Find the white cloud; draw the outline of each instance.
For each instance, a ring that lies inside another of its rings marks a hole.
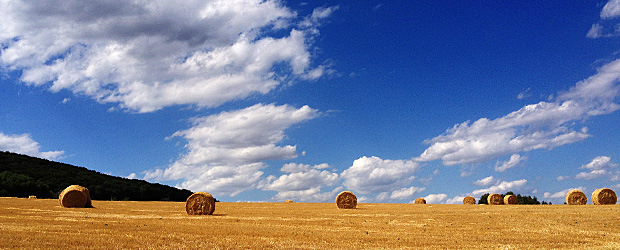
[[[609,0],[604,6],[599,16],[603,19],[610,18],[614,18],[620,16],[620,0]]]
[[[474,163],[481,163],[505,155],[540,149],[552,149],[559,146],[584,140],[590,136],[585,127],[579,128],[578,123],[592,116],[607,114],[617,111],[620,106],[613,101],[618,95],[620,89],[617,83],[620,76],[620,60],[616,60],[599,68],[598,73],[578,83],[567,92],[561,93],[557,96],[555,102],[540,102],[536,104],[528,105],[504,116],[493,120],[482,118],[472,123],[468,121],[455,125],[443,134],[426,141],[430,146],[415,160],[426,161],[441,159],[444,165],[450,165]]]
[[[173,180],[184,179],[180,187],[196,191],[203,190],[219,196],[225,195],[234,196],[243,191],[255,188],[263,173],[261,169],[265,167],[263,161],[275,159],[291,159],[297,157],[296,146],[292,145],[276,146],[285,136],[284,131],[292,125],[314,118],[318,115],[318,111],[306,106],[297,109],[286,105],[280,106],[258,104],[244,109],[193,119],[193,127],[187,130],[175,132],[172,137],[182,137],[188,141],[186,147],[189,151],[165,170],[157,169],[145,172],[145,179],[156,179]]]
[[[389,199],[390,197],[389,192],[382,192],[378,194],[375,198],[375,200],[380,201],[384,201]]]
[[[430,194],[427,196],[423,198],[425,199],[427,204],[439,204],[443,202],[447,198],[447,194]]]
[[[597,170],[598,169],[607,169],[616,168],[620,165],[617,163],[612,162],[610,157],[606,156],[599,156],[595,158],[589,163],[584,165],[583,165],[579,168],[586,169],[593,169]]]
[[[502,162],[500,166],[500,162],[498,161],[495,166],[495,171],[502,172],[506,171],[508,169],[516,166],[523,161],[527,159],[527,157],[521,156],[518,154],[513,154],[508,161]]]
[[[369,203],[373,202],[372,198],[367,197],[363,196],[358,196],[357,201],[358,199],[358,203]]]
[[[404,188],[397,190],[393,191],[390,197],[390,199],[407,199],[412,197],[415,193],[419,193],[424,191],[427,188],[421,187],[410,187],[408,188]]]
[[[460,177],[466,177],[472,175],[475,171],[477,167],[476,165],[463,165],[460,169]]]
[[[347,188],[355,192],[362,194],[381,192],[390,192],[407,185],[415,178],[413,174],[419,167],[418,163],[410,160],[384,160],[375,156],[369,157],[364,156],[354,161],[351,167],[343,171],[341,176],[344,180],[343,184]]]
[[[475,185],[480,186],[490,186],[495,184],[499,181],[492,176],[488,176],[488,177],[478,180],[472,183]]]
[[[12,135],[7,135],[3,133],[0,133],[0,151],[7,151],[15,153],[23,154],[31,156],[43,158],[51,160],[58,159],[66,152],[63,151],[40,151],[41,147],[39,143],[35,141],[31,138],[30,134]]]
[[[496,185],[483,189],[475,190],[471,193],[474,195],[481,195],[487,193],[504,193],[510,191],[515,191],[515,192],[519,190],[526,184],[527,184],[527,180],[523,179],[521,180],[517,180],[509,182],[505,181],[503,181],[500,183]]]
[[[338,193],[342,191],[342,187],[335,188],[331,191],[327,192],[320,192],[321,188],[316,187],[308,189],[297,191],[279,191],[273,199],[278,201],[289,200],[299,201],[306,202],[328,202],[334,200]]]
[[[599,156],[594,158],[591,162],[580,167],[582,169],[587,169],[591,171],[587,172],[582,172],[578,173],[575,177],[577,179],[584,179],[589,180],[607,176],[609,176],[613,173],[609,169],[618,168],[619,164],[612,162],[610,157],[606,156]],[[611,178],[616,178],[616,176],[611,176]]]
[[[524,99],[530,97],[531,97],[532,93],[531,95],[531,87],[519,93],[517,97],[519,100]]]
[[[218,165],[212,166],[207,164],[201,165],[193,165],[185,166],[178,162],[176,162],[163,172],[164,178],[173,179],[185,179],[178,187],[196,191],[205,191],[217,196],[228,196],[233,197],[244,191],[254,189],[256,185],[261,179],[263,172],[259,171],[266,166],[262,163],[257,163],[238,165]],[[165,175],[174,176],[169,177]],[[156,179],[161,177],[157,176]]]
[[[575,177],[577,179],[582,179],[589,180],[598,178],[603,177],[608,175],[608,171],[603,169],[598,169],[600,170],[593,170],[589,172],[582,172],[578,173]]]
[[[599,38],[603,36],[603,26],[597,23],[591,26],[591,28],[586,35],[587,38],[593,38],[591,39]]]
[[[284,164],[282,168],[281,169],[282,172],[289,173],[307,172],[313,169],[325,169],[331,167],[326,163],[325,163],[313,166],[304,164],[288,163],[289,164]]]
[[[609,0],[603,7],[600,13],[600,22],[592,25],[591,29],[587,33],[586,37],[594,39],[602,37],[615,37],[620,35],[620,24],[616,23],[610,20],[620,16],[620,0]],[[605,29],[605,27],[614,26],[617,27],[613,30]],[[601,22],[605,22],[606,24],[602,26]]]
[[[321,7],[314,9],[312,14],[311,15],[311,16],[305,18],[299,25],[301,27],[312,27],[319,26],[321,20],[326,18],[332,15],[333,12],[339,9],[339,6],[333,6],[331,7]]]
[[[253,94],[265,94],[284,82],[297,78],[312,79],[320,77],[325,71],[323,66],[311,67],[311,50],[312,38],[319,34],[316,28],[319,21],[328,17],[337,7],[318,8],[311,17],[301,18],[292,10],[275,0],[258,1],[254,0],[172,1],[111,1],[97,0],[88,2],[74,1],[52,1],[40,2],[22,1],[0,2],[0,11],[3,21],[0,25],[0,41],[3,45],[0,54],[0,64],[10,70],[22,70],[22,82],[38,86],[50,86],[51,91],[69,90],[76,94],[85,95],[104,103],[117,103],[120,107],[140,112],[151,112],[171,105],[193,105],[201,107],[213,107],[232,100],[242,99]],[[283,34],[277,37],[265,36],[272,33]],[[294,22],[307,23],[303,20],[312,20],[303,26]]]
[[[325,170],[319,170],[325,168],[324,164],[313,166],[292,163],[284,165],[281,171],[291,174],[276,177],[271,175],[258,184],[258,188],[264,190],[279,191],[274,198],[276,200],[283,200],[290,199],[304,201],[325,202],[336,196],[332,195],[334,191],[326,193],[320,193],[321,188],[325,186],[332,186],[338,184],[340,179],[338,174]]]
[[[555,179],[558,181],[562,181],[565,180],[570,179],[570,176],[559,176]]]
[[[462,204],[465,197],[466,196],[456,196],[452,198],[446,200],[446,204]]]
[[[132,173],[127,176],[124,178],[131,179],[138,179],[136,177],[136,173]]]
[[[567,193],[571,191],[572,190],[577,189],[583,191],[587,190],[583,187],[578,187],[576,188],[570,188],[557,192],[553,194],[546,192],[543,194],[543,198],[548,199],[561,198],[565,198]]]

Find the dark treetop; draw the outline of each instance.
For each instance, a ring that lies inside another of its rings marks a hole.
[[[85,168],[14,153],[0,151],[0,196],[27,197],[34,194],[38,198],[57,198],[61,191],[70,185],[80,185],[89,189],[92,200],[121,200],[144,201],[185,201],[193,192],[159,184],[150,183],[143,180],[135,180],[107,175]]]

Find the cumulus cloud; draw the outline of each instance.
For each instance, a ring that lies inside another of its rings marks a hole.
[[[483,189],[475,190],[471,193],[474,195],[481,195],[487,193],[504,193],[508,191],[517,191],[521,189],[526,183],[527,185],[527,180],[525,179],[521,179],[523,180],[517,180],[509,182],[505,181],[503,181],[500,183],[496,185]]]
[[[589,180],[599,178],[608,175],[608,174],[607,170],[601,169],[597,170],[593,170],[589,172],[582,172],[578,173],[575,177],[577,179],[582,179]]]
[[[583,187],[578,187],[576,188],[570,188],[551,194],[550,192],[546,192],[543,194],[543,198],[548,199],[561,198],[565,198],[567,193],[571,191],[572,190],[577,189],[583,191],[584,191],[587,189]]]
[[[362,194],[386,192],[390,192],[408,185],[415,178],[413,174],[419,167],[419,163],[409,160],[384,160],[375,156],[371,157],[364,156],[354,161],[352,166],[344,171],[341,175],[344,181],[343,185],[354,192]]]
[[[69,90],[76,94],[85,95],[104,103],[116,103],[122,108],[140,112],[151,112],[171,105],[194,105],[200,107],[213,107],[232,100],[242,99],[253,94],[265,94],[284,82],[297,78],[314,79],[325,73],[325,66],[312,67],[311,44],[320,20],[330,15],[337,8],[331,7],[317,9],[310,17],[298,17],[296,12],[284,6],[282,2],[274,0],[258,1],[254,0],[172,1],[133,1],[125,0],[113,1],[97,0],[88,2],[74,1],[4,1],[0,2],[0,15],[4,17],[0,29],[0,63],[4,68],[22,72],[20,81],[37,86],[48,86],[51,91]]]
[[[338,174],[325,170],[320,170],[326,168],[327,164],[323,164],[314,166],[292,163],[284,165],[281,169],[282,172],[289,173],[278,177],[271,175],[259,183],[258,188],[265,190],[278,191],[273,200],[285,200],[290,199],[294,200],[320,202],[324,202],[334,197],[334,193],[341,189],[335,189],[330,192],[320,193],[322,187],[331,186],[338,184],[340,179]]]
[[[600,13],[601,22],[593,24],[591,28],[586,35],[586,37],[594,39],[604,37],[614,37],[620,35],[620,24],[612,20],[620,16],[620,0],[609,0],[603,7]],[[615,29],[605,28],[610,26],[615,27]]]
[[[615,60],[599,68],[596,74],[578,83],[569,90],[558,94],[554,102],[541,102],[523,107],[502,117],[492,120],[483,117],[472,123],[468,121],[455,125],[443,134],[426,141],[430,146],[415,160],[424,161],[429,161],[441,159],[444,165],[450,165],[474,163],[481,163],[501,156],[539,149],[550,149],[567,144],[578,142],[590,137],[586,127],[578,127],[579,123],[592,116],[607,114],[617,111],[620,106],[614,102],[619,93],[618,79],[620,78],[620,60]]]
[[[613,173],[611,169],[617,168],[620,164],[612,162],[610,157],[606,156],[599,156],[594,158],[590,163],[583,165],[579,168],[589,170],[589,172],[582,172],[578,173],[575,177],[577,179],[584,179],[589,180],[598,178],[612,175]],[[615,178],[615,175],[610,177]]]
[[[8,135],[0,132],[0,151],[7,151],[15,153],[23,154],[31,156],[43,158],[51,160],[58,159],[66,152],[62,151],[40,151],[41,147],[39,143],[32,139],[30,134],[12,135]]]
[[[448,199],[447,199],[445,203],[448,204],[462,204],[465,197],[466,196],[455,196],[455,197]]]
[[[596,170],[599,169],[609,169],[616,168],[620,165],[617,163],[615,163],[611,161],[611,157],[605,156],[599,156],[595,158],[589,163],[584,165],[583,165],[579,168],[586,169]]]
[[[490,186],[495,184],[499,181],[492,176],[488,176],[488,177],[478,180],[472,183],[475,185],[480,186]]]
[[[620,16],[620,0],[609,0],[603,7],[603,8],[600,14],[600,17],[604,19],[609,18],[614,18]]]
[[[495,171],[502,172],[503,172],[510,168],[514,167],[518,165],[523,161],[527,159],[527,157],[522,156],[518,154],[513,154],[508,161],[506,161],[501,163],[498,161],[495,166]]]
[[[276,196],[272,198],[279,201],[286,200],[291,199],[289,200],[308,202],[325,202],[333,200],[337,195],[338,193],[342,191],[342,187],[338,187],[328,192],[321,192],[321,188],[315,187],[310,189],[297,191],[281,191],[276,194]]]
[[[313,166],[304,164],[288,163],[289,164],[284,164],[282,168],[281,169],[282,172],[289,173],[293,173],[306,172],[315,169],[324,169],[329,168],[329,164],[325,163]]]
[[[570,176],[559,176],[555,179],[558,181],[562,181],[565,180],[570,179]]]
[[[234,196],[243,191],[255,188],[263,173],[261,169],[265,167],[263,161],[277,159],[291,159],[297,157],[296,146],[290,145],[280,146],[276,144],[285,138],[284,131],[292,125],[314,118],[318,115],[318,111],[306,106],[297,109],[287,105],[277,106],[273,104],[258,104],[244,109],[221,113],[205,117],[193,118],[193,126],[189,129],[175,132],[171,137],[182,137],[188,141],[186,145],[188,152],[164,170],[160,169],[145,171],[145,179],[166,180],[172,180],[185,179],[179,186],[192,190],[207,190],[216,195],[225,195]],[[299,169],[293,171],[303,170],[303,167],[289,167]]]
[[[390,197],[390,199],[408,199],[412,197],[415,193],[419,193],[424,191],[427,188],[421,187],[410,187],[408,188],[404,188],[397,190],[393,191]]]
[[[427,204],[439,204],[443,202],[447,199],[447,194],[429,194],[423,199],[425,199]]]

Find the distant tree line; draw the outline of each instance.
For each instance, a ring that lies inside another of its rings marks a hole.
[[[143,180],[135,180],[107,175],[85,168],[14,153],[0,151],[0,196],[23,197],[34,195],[40,198],[57,198],[61,191],[70,185],[80,185],[89,189],[92,200],[121,200],[144,201],[185,201],[192,193],[191,191],[154,183],[150,183]]]
[[[518,199],[518,204],[524,204],[522,205],[528,204],[541,205],[539,204],[546,205],[552,205],[552,203],[550,202],[542,201],[542,203],[538,200],[536,196],[533,197],[529,196],[523,196],[519,194],[516,194],[516,196]],[[479,200],[479,204],[488,204],[487,198],[491,194],[487,193],[481,196]],[[502,195],[502,199],[503,198],[507,195],[515,195],[512,191],[510,191]]]

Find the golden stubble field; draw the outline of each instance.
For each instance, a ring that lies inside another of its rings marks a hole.
[[[339,210],[334,203],[217,203],[214,216],[187,216],[184,202],[155,202],[93,201],[94,208],[61,208],[57,200],[39,199],[0,198],[0,249],[122,249],[345,249],[478,249],[482,248],[505,249],[620,249],[620,205],[595,206],[541,205],[509,205],[497,206],[469,205],[358,204],[357,210]]]

